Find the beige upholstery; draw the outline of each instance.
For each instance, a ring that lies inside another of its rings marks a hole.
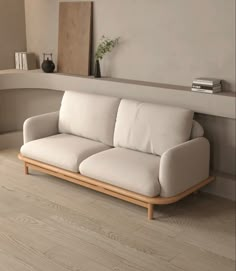
[[[127,148],[144,152],[160,155],[170,148],[189,140],[192,126],[193,112],[186,109],[168,106],[146,103],[124,99],[121,102],[118,111],[114,137],[114,146]]]
[[[51,113],[45,114],[29,118],[24,122],[23,130],[24,140],[24,144],[31,141],[45,137],[47,137],[53,135],[58,134],[58,124],[59,112],[55,112]]]
[[[165,152],[161,157],[160,165],[160,169],[159,180],[161,187],[161,197],[170,197],[182,192],[195,185],[209,176],[209,167],[210,151],[209,144],[208,140],[202,137],[200,137],[174,147]]]
[[[128,100],[111,97],[68,91],[64,95],[60,111],[31,118],[24,122],[24,144],[21,149],[21,154],[26,157],[67,170],[80,173],[91,178],[149,197],[172,197],[203,181],[209,177],[209,163],[210,157],[209,142],[203,137],[204,131],[200,124],[193,120],[193,112],[187,109]],[[111,148],[114,144],[115,148]]]
[[[113,138],[115,122],[120,99],[114,97],[110,97],[99,95],[88,94],[77,92],[70,91],[66,91],[63,98],[60,111],[59,122],[59,133],[66,133],[84,137],[97,141],[101,142],[108,145],[113,145]]]
[[[23,145],[21,149],[21,154],[26,157],[46,163],[69,171],[78,172],[78,169],[81,162],[88,157],[98,152],[103,151],[109,149],[109,147],[102,143],[83,138],[76,136],[65,134],[61,134],[36,140]]]
[[[193,139],[199,137],[203,137],[204,133],[204,129],[203,128],[197,121],[193,120],[191,134],[191,139]]]
[[[152,197],[159,195],[160,191],[160,186],[158,181],[159,169],[160,157],[153,155],[135,151],[122,148],[114,148],[109,150],[96,154],[88,158],[81,163],[79,169],[80,173],[84,175],[110,184],[144,195]]]

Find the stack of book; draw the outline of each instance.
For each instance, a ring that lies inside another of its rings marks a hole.
[[[205,78],[198,78],[194,80],[193,79],[192,87],[192,91],[198,92],[209,93],[214,93],[222,91],[221,79]]]
[[[15,63],[16,69],[27,70],[37,69],[36,61],[36,57],[34,53],[22,52],[16,52],[15,55]]]

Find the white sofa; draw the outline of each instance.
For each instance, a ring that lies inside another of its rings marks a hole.
[[[203,137],[203,130],[199,123],[193,120],[193,112],[187,109],[157,104],[145,103],[137,101],[70,91],[66,91],[63,98],[60,111],[29,118],[24,122],[24,143],[19,154],[19,158],[24,161],[26,175],[30,167],[44,172],[142,206],[147,208],[149,220],[153,218],[153,204],[168,204],[176,201],[199,189],[214,179],[209,176],[209,144],[207,139]]]

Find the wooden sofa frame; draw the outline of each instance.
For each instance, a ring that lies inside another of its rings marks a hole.
[[[29,175],[29,168],[60,178],[68,181],[103,193],[126,201],[143,207],[148,209],[148,219],[153,219],[153,213],[154,205],[159,205],[170,204],[176,202],[185,197],[197,191],[215,179],[211,176],[185,191],[174,196],[170,197],[149,197],[126,190],[94,179],[84,176],[78,173],[75,173],[65,170],[34,160],[30,159],[19,154],[18,158],[24,162],[25,174]]]

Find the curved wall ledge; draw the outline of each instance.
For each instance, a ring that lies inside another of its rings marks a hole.
[[[48,74],[44,73],[40,70],[29,71],[9,70],[4,71],[0,71],[0,90],[17,89],[49,89],[61,91],[70,90],[95,93],[140,100],[149,102],[153,102],[188,108],[198,113],[228,118],[235,119],[235,92],[224,92],[216,94],[193,93],[190,88],[186,87],[138,81],[121,79],[106,78],[96,79],[92,77],[85,77],[61,74],[57,73]]]
[[[211,166],[214,171],[213,173],[216,177],[216,181],[207,187],[204,191],[235,200],[235,97],[235,93],[205,94],[191,92],[190,88],[178,86],[129,80],[109,78],[96,79],[92,77],[81,77],[56,73],[50,74],[45,74],[39,70],[31,71],[9,70],[5,71],[0,71],[0,93],[3,104],[2,111],[2,121],[5,125],[2,129],[6,128],[6,123],[12,127],[6,131],[12,131],[12,133],[2,133],[0,128],[0,150],[9,148],[22,146],[22,133],[21,129],[24,119],[32,115],[54,111],[60,106],[61,98],[64,90],[71,90],[95,93],[128,98],[151,102],[167,104],[189,108],[198,113],[203,113],[197,115],[196,118],[204,127],[207,137],[211,143],[212,149],[211,158],[212,156]],[[8,117],[12,120],[12,125],[8,124]]]

